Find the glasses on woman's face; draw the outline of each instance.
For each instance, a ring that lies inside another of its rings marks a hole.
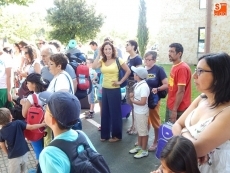
[[[195,68],[195,73],[198,77],[199,76],[203,73],[206,72],[213,72],[209,70],[199,69],[201,68]]]
[[[154,59],[149,59],[145,58],[144,60],[146,61],[150,61]]]

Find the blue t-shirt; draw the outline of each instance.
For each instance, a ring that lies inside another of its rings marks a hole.
[[[146,81],[150,88],[155,88],[159,87],[162,80],[166,78],[167,78],[167,76],[163,68],[159,66],[155,65],[150,69],[146,71],[148,71],[148,77]]]
[[[43,173],[70,173],[70,169],[71,167],[70,162],[67,156],[63,151],[58,148],[54,146],[46,146],[42,151],[39,157],[39,161],[42,172]],[[77,139],[78,137],[78,133],[75,131],[71,129],[55,137],[53,140],[58,139],[63,139],[67,141],[73,141]],[[84,132],[83,133],[85,136],[90,147],[95,151],[96,151],[92,143],[89,139]],[[83,146],[79,146],[78,151],[79,152],[83,151]]]
[[[131,73],[129,77],[129,78],[133,78],[134,77],[133,72],[131,69],[131,66],[136,66],[134,67],[141,65],[142,65],[142,59],[138,54],[137,56],[131,59],[130,58],[129,56],[128,59],[127,64],[131,71]]]
[[[16,158],[22,156],[28,152],[29,150],[29,148],[25,139],[23,131],[26,129],[26,122],[21,120],[16,120],[12,122],[11,122],[4,126],[2,128],[0,131],[0,142],[4,142],[6,141],[8,148],[8,157],[9,159]]]
[[[99,49],[96,49],[94,52],[94,61],[98,55],[99,51]],[[98,73],[102,73],[101,72],[100,68],[98,68],[94,70]]]

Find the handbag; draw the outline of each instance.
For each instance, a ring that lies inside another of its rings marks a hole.
[[[4,106],[9,109],[13,118],[13,122],[15,120],[25,120],[25,119],[22,114],[22,107],[18,101],[17,100],[13,100],[13,102],[11,102],[7,101],[6,105]]]
[[[168,89],[165,90],[159,91],[158,90],[157,94],[159,97],[160,98],[166,98],[166,97],[168,93]],[[161,80],[159,78],[159,86],[158,87],[162,86],[163,84]],[[163,68],[159,66],[158,66],[159,70],[158,68],[158,72],[159,74],[160,68]],[[160,75],[158,75],[158,76],[159,76]]]
[[[24,80],[20,87],[18,91],[18,96],[21,98],[27,97],[29,94],[34,93],[32,92],[28,89],[26,80]]]
[[[116,62],[118,69],[118,79],[119,81],[124,77],[126,72],[124,71],[119,62],[118,58],[116,58]],[[122,88],[126,86],[127,86],[127,80],[126,80],[119,86]]]
[[[159,100],[160,99],[158,94],[155,94],[153,93],[151,87],[150,89],[150,93],[148,99],[148,106],[150,109],[154,109],[157,105]]]
[[[166,90],[158,91],[157,93],[160,99],[161,98],[165,98],[167,96],[168,92],[167,88]]]

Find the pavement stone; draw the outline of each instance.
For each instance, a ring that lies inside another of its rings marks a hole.
[[[93,119],[86,120],[84,117],[84,112],[87,110],[81,110],[81,116],[82,120],[83,130],[88,136],[92,142],[95,147],[97,151],[103,155],[110,168],[111,173],[148,173],[154,170],[159,166],[160,162],[155,156],[155,152],[149,152],[149,156],[141,159],[135,159],[132,154],[129,154],[129,149],[133,148],[134,144],[137,140],[137,135],[127,135],[126,130],[131,126],[131,116],[127,119],[123,119],[123,139],[119,142],[114,143],[104,142],[100,142],[100,133],[97,127],[100,126],[100,119],[99,108],[98,103],[95,107],[95,115]],[[32,147],[31,142],[27,142],[30,150],[28,153],[28,160],[27,167],[28,169],[36,167],[36,163],[35,154]],[[8,165],[8,160],[7,155],[2,152],[2,149],[0,149],[0,173],[8,173],[7,169]],[[148,143],[150,146],[154,138],[153,133],[152,127],[149,133],[149,141]]]

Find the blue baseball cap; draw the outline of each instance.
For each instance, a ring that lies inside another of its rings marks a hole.
[[[44,91],[39,94],[39,99],[47,104],[52,115],[59,123],[65,127],[70,128],[76,124],[76,122],[79,118],[81,107],[80,103],[77,97],[74,95],[67,92],[61,91],[56,92],[52,93],[53,92]]]

